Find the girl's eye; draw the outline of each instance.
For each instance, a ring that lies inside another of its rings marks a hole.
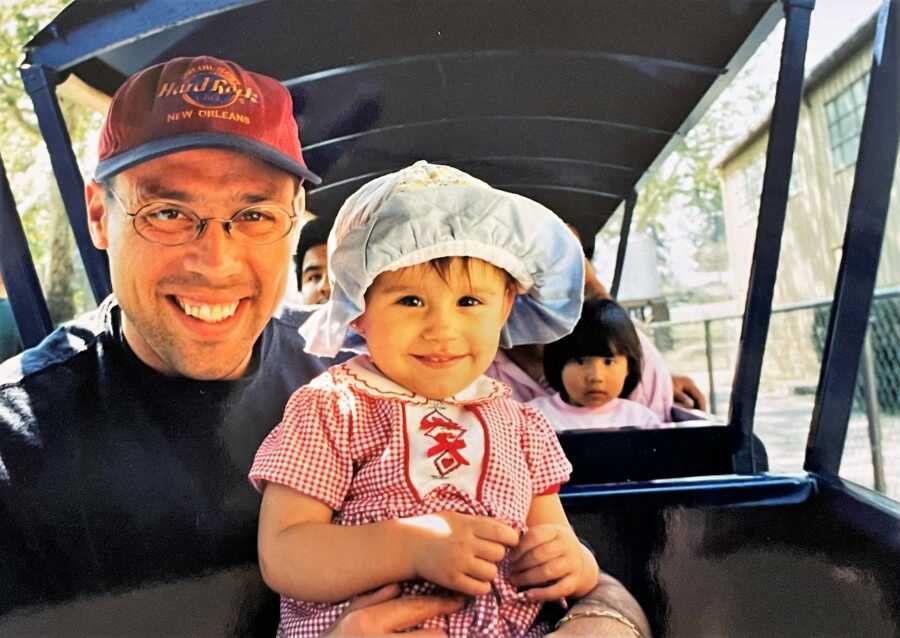
[[[613,366],[615,362],[614,358],[607,357],[605,358],[604,359],[604,364],[607,366]]]
[[[585,361],[583,357],[574,357],[573,360],[576,364],[581,365],[583,365]]]
[[[464,296],[459,299],[458,304],[460,306],[474,306],[481,305],[482,302],[478,299],[474,297],[470,296]]]
[[[412,295],[408,295],[399,299],[397,302],[400,305],[412,307],[420,307],[425,305],[421,298]]]

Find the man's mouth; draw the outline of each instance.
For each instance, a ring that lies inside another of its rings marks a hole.
[[[171,297],[185,314],[191,317],[210,323],[217,323],[229,318],[234,314],[240,304],[240,300],[227,303],[205,303],[176,296]]]

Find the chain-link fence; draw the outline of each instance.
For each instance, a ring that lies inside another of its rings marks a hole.
[[[802,469],[832,300],[774,307],[761,377],[754,429],[766,446],[772,471],[798,471]],[[871,313],[866,352],[862,360],[840,473],[842,477],[881,491],[900,501],[900,288],[876,290]],[[723,423],[727,418],[742,316],[733,315],[696,321],[651,323],[646,327],[674,373],[688,375],[707,393],[710,411]],[[863,380],[867,369],[872,380],[870,393]]]

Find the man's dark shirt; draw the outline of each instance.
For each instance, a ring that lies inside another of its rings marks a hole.
[[[95,311],[55,331],[43,343],[0,366],[0,617],[14,609],[56,603],[103,592],[126,591],[147,583],[171,581],[255,565],[259,497],[245,478],[259,443],[277,422],[291,393],[326,368],[330,362],[304,354],[296,326],[302,315],[283,312],[269,323],[257,343],[248,375],[236,381],[202,381],[161,375],[139,361],[122,338],[119,307],[111,297]],[[243,572],[246,597],[259,599],[262,586],[254,567]],[[235,601],[235,605],[259,606],[257,601]]]

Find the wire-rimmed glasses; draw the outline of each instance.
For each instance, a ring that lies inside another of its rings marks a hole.
[[[201,235],[210,222],[222,223],[227,236],[239,242],[252,245],[264,245],[273,243],[288,235],[296,222],[297,216],[281,205],[274,203],[256,204],[240,209],[227,219],[202,217],[185,204],[167,200],[155,200],[145,203],[135,212],[130,212],[120,196],[112,187],[106,186],[124,213],[131,217],[134,229],[143,238],[151,242],[169,246],[176,246],[188,243]]]

